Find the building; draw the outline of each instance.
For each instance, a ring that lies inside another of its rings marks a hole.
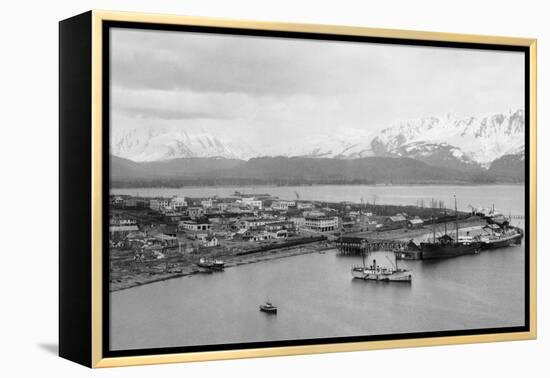
[[[201,205],[204,209],[208,209],[213,207],[214,203],[214,201],[213,200],[209,198],[210,199],[201,200]]]
[[[387,217],[384,221],[384,226],[386,226],[394,228],[399,228],[406,227],[407,225],[407,219],[402,215],[398,214],[398,215]]]
[[[139,230],[138,226],[134,224],[132,225],[110,225],[109,228],[109,236],[111,241],[121,240],[125,238],[128,234],[138,232]]]
[[[298,217],[292,217],[288,218],[290,222],[291,222],[294,224],[295,228],[299,228],[304,227],[306,222],[304,217],[296,216]]]
[[[272,231],[267,231],[267,235],[268,239],[277,239],[284,238],[288,237],[288,231],[285,229],[280,229],[282,230]]]
[[[198,220],[196,221],[189,220],[185,221],[180,221],[179,224],[179,228],[185,230],[187,230],[195,232],[200,231],[209,231],[211,228],[211,223],[207,220]]]
[[[153,234],[153,239],[159,244],[165,247],[173,247],[178,246],[179,241],[177,237],[169,235],[162,233],[158,233],[154,235]]]
[[[124,198],[123,205],[124,208],[131,208],[129,209],[136,208],[145,208],[149,207],[149,200],[141,197],[127,197],[129,198]]]
[[[309,202],[298,202],[296,205],[297,209],[302,210],[309,210],[313,209],[313,204]]]
[[[121,196],[110,196],[110,205],[114,206],[115,207],[122,207],[124,203],[124,198]]]
[[[263,208],[263,204],[262,200],[258,199],[254,197],[245,197],[241,199],[241,203],[242,203],[247,206],[253,208],[262,210],[261,209]]]
[[[181,210],[187,207],[189,205],[188,204],[184,197],[175,197],[171,199],[169,205],[170,208],[176,211]]]
[[[291,201],[279,200],[281,201],[276,201],[272,202],[271,207],[271,208],[275,210],[284,211],[288,210],[289,207],[294,207],[296,206],[296,202],[295,201]]]
[[[155,211],[160,211],[165,209],[169,207],[170,202],[168,199],[160,198],[150,199],[150,208]]]
[[[274,222],[266,223],[265,228],[266,231],[271,232],[275,232],[283,230],[292,232],[296,229],[295,228],[294,224],[290,221],[276,221]]]
[[[109,222],[110,222],[110,225],[117,226],[121,226],[136,225],[137,223],[136,221],[132,219],[116,218],[111,218]]]
[[[266,221],[265,219],[253,218],[245,218],[247,219],[242,219],[240,222],[240,227],[243,228],[251,230],[257,229],[262,227],[266,225]]]
[[[315,232],[331,232],[337,230],[338,226],[338,217],[324,216],[305,216],[305,229]]]
[[[214,247],[219,246],[219,241],[217,237],[212,235],[210,236],[206,236],[202,241],[202,246],[207,247]]]
[[[201,207],[189,207],[187,210],[188,216],[193,219],[201,217],[204,215],[204,209]]]
[[[407,221],[407,227],[410,229],[418,229],[423,227],[424,225],[424,223],[422,219],[416,218],[415,219],[411,219]]]

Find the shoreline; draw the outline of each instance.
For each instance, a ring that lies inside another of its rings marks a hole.
[[[332,250],[336,251],[335,246],[320,246],[316,243],[303,245],[272,250],[245,255],[239,255],[225,256],[225,269],[259,262],[270,261],[288,257],[296,256],[315,253],[325,253]],[[143,280],[143,277],[137,277],[134,279],[123,282],[110,283],[109,293],[112,293],[154,283],[177,278],[193,276],[199,274],[207,274],[193,265],[182,268],[182,272],[158,274],[159,277],[149,280]],[[217,274],[216,271],[211,274]],[[120,286],[114,288],[112,286]]]
[[[275,249],[248,254],[218,256],[225,261],[225,268],[230,268],[242,265],[274,260],[289,257],[307,254],[318,253],[324,253],[332,250],[336,251],[335,246],[326,244],[325,242],[316,242],[312,243]],[[134,277],[109,283],[109,292],[112,293],[136,287],[172,279],[191,276],[199,274],[207,274],[193,263],[173,272],[149,273],[149,276],[141,275]],[[403,241],[414,239],[418,242],[420,238],[430,236],[432,231],[427,228],[412,230],[400,229],[381,232],[368,232],[348,234],[348,236],[358,236],[373,240],[398,240]],[[459,222],[459,228],[461,232],[478,228],[484,222],[478,219],[472,219]],[[214,272],[211,274],[218,274],[218,272]]]
[[[525,182],[506,182],[482,183],[464,182],[450,182],[428,183],[400,183],[392,184],[388,183],[370,184],[355,184],[351,183],[345,184],[315,184],[311,185],[307,184],[293,185],[268,185],[270,184],[260,185],[247,184],[239,185],[196,185],[176,186],[172,187],[168,186],[121,186],[115,185],[110,187],[110,192],[118,190],[162,189],[176,190],[183,189],[198,189],[206,187],[211,188],[215,188],[236,187],[240,188],[259,187],[263,188],[282,187],[301,187],[324,186],[333,186],[337,187],[342,186],[356,186],[379,187],[422,186],[503,186],[525,186]]]

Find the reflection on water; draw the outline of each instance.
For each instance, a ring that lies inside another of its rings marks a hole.
[[[297,339],[518,326],[524,325],[524,245],[438,261],[412,261],[407,263],[414,276],[412,283],[391,283],[351,280],[350,266],[362,263],[360,258],[338,256],[334,253],[303,255],[231,268],[222,273],[179,278],[117,292],[111,294],[111,349],[147,348]],[[455,193],[461,209],[467,209],[468,205],[489,207],[494,204],[497,209],[516,215],[524,215],[524,185],[446,186],[429,186],[336,186],[270,187],[219,187],[168,189],[114,189],[115,193],[170,196],[175,194],[187,196],[230,195],[236,190],[243,192],[268,193],[284,198],[294,198],[297,191],[302,199],[329,201],[371,201],[376,198],[377,203],[416,204],[418,200],[444,200],[449,206]],[[276,316],[259,313],[258,304],[271,300],[280,309]]]
[[[346,336],[517,326],[524,325],[524,247],[517,246],[439,261],[412,261],[405,263],[414,273],[413,283],[392,283],[352,280],[349,266],[360,263],[360,258],[338,256],[334,253],[304,255],[234,267],[222,273],[179,278],[112,293],[111,298],[111,349],[145,348]],[[258,311],[258,304],[271,300],[280,309],[276,317]]]

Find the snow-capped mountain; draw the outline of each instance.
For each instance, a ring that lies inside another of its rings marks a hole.
[[[337,134],[321,134],[298,140],[290,140],[282,146],[276,145],[271,148],[263,149],[261,154],[265,156],[307,157],[314,158],[326,158],[353,159],[374,156],[370,144],[372,140],[372,134],[361,130],[343,129],[337,128]]]
[[[222,131],[205,127],[143,127],[115,128],[111,135],[111,154],[138,162],[143,162],[194,157],[218,157],[247,160],[254,157],[265,156],[275,156],[353,159],[374,156],[395,156],[412,158],[433,165],[459,169],[475,169],[488,168],[492,162],[504,156],[521,154],[524,144],[525,123],[523,109],[509,112],[464,118],[457,118],[450,115],[439,117],[429,117],[398,122],[390,127],[383,129],[374,136],[367,131],[359,129],[350,129],[334,128],[334,133],[316,135],[306,138],[294,138],[290,134],[287,141],[266,146],[249,146],[244,138],[232,134],[230,130]]]
[[[258,154],[242,140],[233,140],[230,135],[222,135],[206,128],[150,127],[135,128],[117,129],[111,134],[111,154],[138,162],[143,162],[194,157],[220,157],[245,160]]]
[[[430,117],[400,122],[389,128],[384,129],[371,142],[372,149],[376,155],[394,155],[424,160],[436,157],[451,159],[466,165],[477,164],[487,168],[491,162],[505,155],[514,153],[524,146],[525,123],[523,110],[517,110],[508,112],[461,119],[448,115],[441,117]]]

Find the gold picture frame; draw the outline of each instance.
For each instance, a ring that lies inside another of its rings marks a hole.
[[[443,345],[535,339],[537,334],[536,260],[537,190],[536,148],[537,82],[537,39],[370,28],[364,27],[268,22],[153,14],[101,11],[94,10],[60,23],[60,76],[66,75],[66,60],[91,58],[88,64],[91,77],[83,78],[77,74],[60,81],[61,92],[74,82],[84,83],[83,92],[90,91],[90,98],[60,96],[60,113],[64,115],[75,101],[80,101],[83,108],[89,107],[86,115],[60,116],[61,144],[63,149],[64,134],[71,127],[76,127],[72,121],[90,120],[89,128],[84,127],[81,137],[85,144],[89,142],[90,161],[91,165],[85,173],[90,179],[81,185],[89,185],[90,198],[87,203],[90,222],[84,226],[77,226],[68,219],[63,221],[64,207],[69,205],[61,201],[61,239],[70,231],[87,235],[90,245],[85,245],[87,258],[77,261],[68,254],[69,243],[60,247],[60,355],[90,367],[107,367],[275,356]],[[104,51],[103,31],[106,22],[122,22],[174,26],[178,25],[283,32],[310,33],[339,36],[374,37],[403,40],[484,45],[518,46],[526,49],[529,59],[528,74],[529,94],[529,109],[525,109],[529,122],[529,180],[526,186],[529,190],[529,249],[528,253],[529,269],[529,329],[521,332],[482,334],[321,344],[159,354],[106,357],[103,352],[104,325],[104,263],[103,230],[105,217],[103,204],[105,183],[103,177],[105,138],[102,126],[104,101],[103,94],[105,79],[103,75]],[[89,286],[78,282],[67,270],[87,272],[82,279],[89,279]],[[67,326],[68,320],[79,316],[79,311],[89,312],[89,316],[76,325]],[[84,307],[76,311],[74,298],[78,290],[82,291]],[[63,181],[72,171],[68,164],[61,172],[61,186],[68,184]],[[78,338],[86,345],[80,352],[73,352]],[[65,194],[75,201],[81,193],[69,194],[70,189],[65,189]],[[84,44],[74,39],[78,32],[84,33]],[[89,49],[89,55],[75,59],[76,54],[82,55],[80,49]],[[62,151],[60,159],[62,167],[67,157]]]

